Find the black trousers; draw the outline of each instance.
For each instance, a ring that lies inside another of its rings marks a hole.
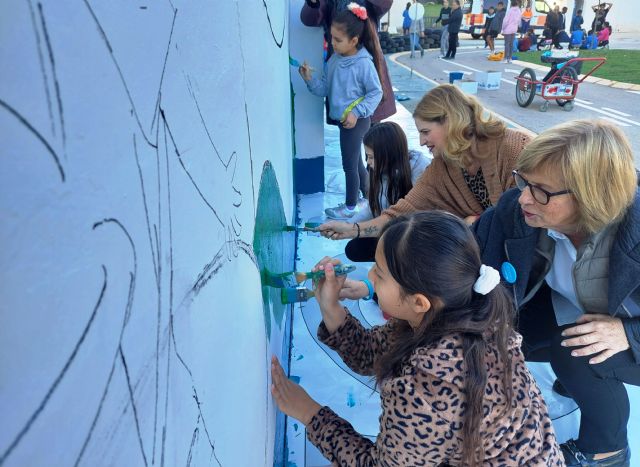
[[[368,191],[368,174],[361,155],[361,147],[364,135],[369,129],[371,125],[371,118],[358,118],[355,128],[347,129],[340,125],[339,128],[339,135],[343,169],[345,173],[346,189],[346,196],[345,205],[352,207],[356,205],[360,191],[366,198]]]
[[[354,239],[348,242],[345,248],[345,254],[350,261],[357,262],[371,262],[375,261],[375,253],[378,241],[378,237],[367,237],[363,238]]]
[[[451,33],[450,31],[449,36],[449,48],[447,52],[446,57],[455,58],[458,42],[458,33]]]
[[[562,347],[560,344],[564,338],[560,335],[563,330],[574,325],[557,326],[550,298],[550,290],[545,283],[532,301],[525,304],[519,312],[518,329],[523,336],[523,351],[527,361],[549,361],[557,377],[576,402],[581,412],[578,446],[584,453],[602,453],[620,450],[627,446],[627,428],[630,412],[628,395],[623,383],[640,386],[640,364],[636,363],[630,350],[617,353],[600,364],[588,364],[588,360],[594,356],[580,357],[573,357],[570,352],[576,348]]]

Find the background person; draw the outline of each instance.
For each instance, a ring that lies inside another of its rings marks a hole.
[[[519,4],[519,0],[510,0],[510,7],[505,15],[502,26],[502,34],[504,38],[505,48],[503,63],[511,63],[513,52],[515,38],[521,19],[521,12]]]
[[[448,51],[449,37],[449,33],[447,25],[442,21],[450,19],[451,9],[448,0],[443,0],[443,6],[441,9],[438,17],[433,24],[433,27],[436,27],[437,23],[441,21],[442,27],[441,37],[440,44],[440,57],[444,57]]]
[[[423,18],[419,18],[412,21],[410,28],[410,48],[411,46],[410,58],[413,58],[415,50],[420,50],[421,57],[425,56],[424,55],[424,50],[420,42],[420,38],[424,36],[424,22]],[[417,0],[412,0],[415,6]]]
[[[560,386],[574,399],[580,410],[579,437],[561,445],[568,466],[585,465],[628,466],[630,454],[627,437],[629,402],[624,383],[640,385],[640,196],[632,149],[623,132],[612,124],[601,120],[591,121],[582,120],[568,122],[549,129],[537,136],[522,152],[514,175],[518,188],[505,193],[495,209],[487,211],[474,226],[484,262],[495,267],[508,260],[517,270],[517,279],[512,289],[519,310],[518,329],[523,336],[523,350],[527,359],[533,361],[550,361]]]
[[[448,39],[448,49],[444,59],[455,59],[458,43],[458,36],[463,18],[462,11],[460,7],[460,0],[452,0],[451,5],[451,14],[448,20],[443,20],[443,24],[447,26],[449,36]]]
[[[487,37],[491,54],[495,54],[495,39],[498,35],[502,29],[502,23],[504,19],[506,13],[504,9],[504,3],[500,0],[497,5],[495,16],[491,22],[489,26],[489,31]]]
[[[403,12],[403,22],[402,26],[403,30],[403,35],[408,35],[410,31],[410,28],[412,21],[409,15],[409,10],[411,6],[411,2],[408,2],[404,11]]]

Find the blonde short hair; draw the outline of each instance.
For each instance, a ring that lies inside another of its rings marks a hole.
[[[506,128],[505,124],[491,114],[484,115],[484,109],[478,100],[474,97],[463,93],[458,87],[448,84],[444,84],[434,88],[424,95],[414,110],[413,117],[428,122],[435,122],[441,124],[447,124],[447,137],[444,158],[459,166],[464,167],[471,164],[468,150],[471,146],[471,140],[475,137],[480,139],[495,138],[503,136]]]
[[[516,167],[525,174],[529,172],[544,170],[548,173],[557,172],[562,174],[566,188],[572,191],[578,206],[580,227],[587,233],[597,232],[607,225],[621,220],[632,203],[636,193],[638,180],[634,164],[634,160],[629,141],[623,132],[611,123],[603,120],[575,120],[558,125],[545,131],[532,140],[524,149],[517,160]]]

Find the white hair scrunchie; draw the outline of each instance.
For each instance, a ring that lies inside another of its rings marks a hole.
[[[499,272],[495,269],[489,266],[482,264],[480,270],[480,274],[473,287],[474,291],[480,294],[485,295],[492,291],[500,282],[500,276]]]

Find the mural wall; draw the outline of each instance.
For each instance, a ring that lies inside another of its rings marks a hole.
[[[288,59],[288,2],[269,0],[161,0],[146,2],[81,0],[65,2],[24,0],[5,3],[0,26],[0,128],[2,139],[0,150],[0,414],[0,465],[175,465],[254,466],[273,465],[277,420],[269,392],[269,356],[286,352],[286,310],[273,299],[279,295],[259,282],[266,268],[279,274],[293,265],[293,235],[282,228],[293,221],[291,105]]]

